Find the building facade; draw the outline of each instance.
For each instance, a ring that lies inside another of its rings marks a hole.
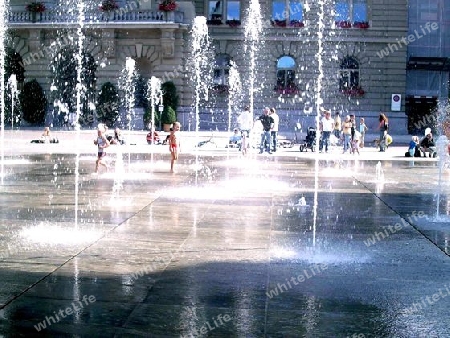
[[[163,11],[159,6],[160,1],[119,1],[116,9],[102,12],[97,5],[87,5],[83,10],[85,20],[79,20],[78,8],[75,1],[72,5],[55,1],[45,1],[46,9],[35,18],[25,9],[26,3],[15,0],[10,3],[8,22],[9,39],[6,44],[20,56],[25,72],[25,81],[35,78],[51,96],[52,74],[49,64],[59,48],[79,42],[79,28],[83,33],[83,47],[97,61],[96,80],[97,89],[108,80],[116,84],[128,58],[135,59],[137,70],[142,77],[148,79],[152,76],[175,82],[180,98],[180,105],[177,112],[185,130],[192,129],[199,118],[201,130],[224,130],[228,128],[229,114],[234,115],[250,102],[255,115],[259,114],[265,106],[275,107],[281,119],[280,130],[293,131],[295,123],[300,122],[304,128],[315,123],[315,118],[321,108],[366,118],[369,127],[376,128],[379,112],[386,112],[391,121],[392,132],[405,133],[407,129],[407,116],[405,112],[407,85],[408,44],[401,42],[412,31],[408,26],[408,2],[404,0],[327,0],[323,2],[300,0],[262,0],[258,1],[220,0],[178,1],[175,11]],[[197,112],[194,108],[194,92],[189,71],[190,34],[195,16],[205,16],[215,56],[208,102],[203,99]],[[249,54],[249,39],[246,29],[250,14],[259,10],[262,29],[258,35],[257,50],[253,59]],[[242,85],[242,91],[230,102],[230,68],[236,69]],[[59,114],[51,104],[51,117]],[[254,86],[251,94],[249,84],[250,78]],[[135,122],[135,128],[144,127],[141,123]]]

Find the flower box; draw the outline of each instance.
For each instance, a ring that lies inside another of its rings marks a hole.
[[[171,1],[164,1],[163,3],[159,4],[159,10],[162,11],[168,12],[173,11],[175,10],[177,6],[175,2]]]
[[[103,0],[100,6],[99,7],[100,10],[106,12],[113,11],[119,8],[119,6],[116,2],[115,0]]]
[[[364,96],[365,92],[362,88],[358,87],[356,88],[351,88],[341,89],[340,92],[345,95],[351,97],[359,97]]]
[[[26,10],[30,12],[36,13],[40,13],[44,12],[46,8],[44,4],[40,2],[31,2],[30,4],[26,5]]]
[[[290,27],[304,27],[304,23],[302,21],[296,20],[291,20],[290,23]]]
[[[209,19],[211,20],[207,20],[207,25],[222,25],[222,21],[219,19]]]
[[[211,88],[211,92],[214,94],[223,95],[225,95],[229,93],[229,87],[228,85],[218,84],[216,85],[215,85]]]
[[[239,20],[227,20],[226,23],[227,24],[231,27],[237,27],[241,25],[241,21]]]
[[[271,22],[273,26],[280,27],[286,27],[287,25],[286,20],[272,20]]]
[[[297,86],[292,86],[286,87],[280,86],[276,86],[274,89],[275,92],[280,95],[290,95],[299,94],[300,92],[300,91]]]
[[[369,28],[369,23],[367,22],[354,22],[353,25],[354,28],[365,29]]]
[[[339,28],[351,28],[352,26],[352,24],[348,21],[335,21],[335,26]]]

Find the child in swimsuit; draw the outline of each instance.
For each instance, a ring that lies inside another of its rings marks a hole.
[[[176,160],[178,160],[178,155],[180,151],[180,143],[179,132],[181,125],[178,121],[173,124],[173,129],[169,137],[169,148],[171,155],[171,168],[170,172],[174,174],[174,165]]]
[[[98,169],[99,165],[103,165],[107,170],[108,168],[107,164],[103,162],[103,158],[106,154],[105,150],[104,149],[108,147],[110,143],[107,139],[104,134],[104,130],[100,126],[97,131],[97,139],[94,140],[94,144],[97,145],[98,149],[98,156],[96,161],[95,172],[96,173],[98,173]]]

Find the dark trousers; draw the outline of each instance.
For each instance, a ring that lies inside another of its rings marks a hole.
[[[330,142],[331,131],[324,131],[323,130],[322,135],[319,145],[319,151],[322,151],[324,145],[325,145],[325,149],[326,153],[328,151],[328,147]]]
[[[271,131],[271,138],[273,147],[273,151],[276,151],[277,149],[277,136],[278,132],[276,131]]]

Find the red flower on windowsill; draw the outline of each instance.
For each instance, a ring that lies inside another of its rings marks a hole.
[[[354,28],[365,29],[369,28],[369,23],[367,22],[354,22],[353,25]]]
[[[335,21],[335,26],[339,28],[351,28],[352,26],[351,22],[347,21]]]
[[[361,87],[355,87],[351,88],[345,88],[340,90],[341,93],[347,96],[352,97],[359,97],[364,96],[365,92]]]
[[[44,12],[46,8],[44,4],[45,3],[37,2],[31,2],[30,4],[26,5],[26,10],[28,10],[30,12],[40,13]]]
[[[241,21],[239,20],[227,20],[226,23],[227,24],[231,27],[237,27],[241,25]]]
[[[216,85],[215,85],[211,88],[211,92],[214,94],[223,95],[227,95],[229,92],[229,87],[228,85],[218,84]]]
[[[159,10],[162,11],[168,12],[173,11],[175,10],[177,6],[174,0],[165,0],[160,4],[159,5]]]
[[[211,19],[207,20],[207,25],[222,25],[222,20],[220,19]]]
[[[282,27],[286,27],[287,23],[286,25],[286,20],[271,20],[271,22],[273,26]]]
[[[291,20],[290,23],[290,27],[300,27],[298,28],[304,27],[304,23],[302,21],[296,20]]]
[[[106,12],[113,11],[119,8],[119,6],[116,2],[115,0],[103,0],[100,6],[99,7],[100,10]]]
[[[274,89],[275,92],[280,95],[288,95],[299,94],[300,92],[300,91],[296,85],[285,86],[277,85]]]

